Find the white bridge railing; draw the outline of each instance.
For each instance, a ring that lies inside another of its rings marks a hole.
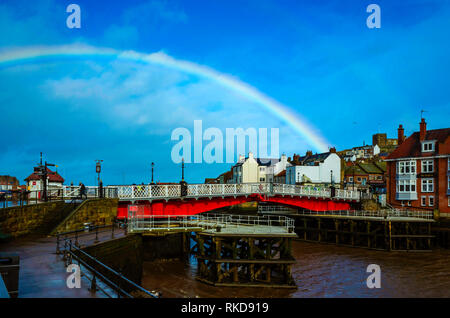
[[[282,184],[258,183],[249,183],[247,184],[188,184],[185,197],[197,198],[198,197],[231,196],[258,194],[265,195],[279,195],[302,196],[324,198],[331,198],[331,189],[322,187],[305,186]],[[181,197],[181,185],[177,184],[163,185],[147,185],[123,185],[103,187],[104,197],[111,198],[117,198],[124,200],[168,199]],[[63,188],[51,190],[49,194],[54,197],[73,198],[80,197],[80,186],[64,186]],[[340,199],[357,200],[361,199],[357,191],[336,189],[334,198]],[[87,186],[86,189],[86,197],[91,198],[99,196],[98,187]]]

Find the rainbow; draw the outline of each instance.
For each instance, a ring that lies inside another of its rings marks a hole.
[[[318,133],[318,131],[297,114],[284,105],[271,98],[250,85],[232,76],[221,73],[209,67],[201,65],[188,61],[176,59],[162,52],[147,54],[131,51],[120,51],[112,49],[76,44],[72,45],[26,47],[4,51],[0,52],[0,67],[8,67],[20,64],[50,59],[69,59],[81,57],[85,59],[108,58],[133,61],[143,63],[154,64],[212,80],[262,106],[274,115],[284,121],[299,134],[306,139],[309,144],[317,151],[322,152],[327,152],[329,143]]]

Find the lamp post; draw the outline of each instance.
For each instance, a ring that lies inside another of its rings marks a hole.
[[[151,164],[151,173],[152,171],[151,178],[151,184],[154,184],[154,167],[155,165],[153,161]]]
[[[100,179],[101,167],[101,162],[103,162],[103,160],[96,159],[96,172],[98,175],[97,181],[98,183],[98,197],[102,197],[102,188],[100,183],[101,183]]]
[[[187,194],[187,184],[184,179],[184,158],[182,158],[182,178],[180,182],[181,189],[181,193],[180,193],[182,197],[186,196]]]
[[[182,180],[180,181],[184,181],[184,158],[182,158]]]

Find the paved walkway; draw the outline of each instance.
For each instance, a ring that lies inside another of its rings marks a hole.
[[[64,261],[62,255],[56,255],[56,237],[28,237],[20,238],[8,243],[0,244],[0,251],[6,253],[17,253],[20,257],[19,286],[19,298],[88,298],[105,297],[102,292],[92,293],[88,290],[89,286],[89,280],[83,276],[81,280],[81,288],[77,288],[71,289],[66,286],[66,280],[70,273],[66,272]],[[93,243],[95,239],[95,233],[80,237],[79,241],[82,246]],[[103,241],[111,238],[111,231],[105,229],[105,232],[99,233],[99,240]],[[115,229],[115,237],[119,237],[124,235],[122,230]]]

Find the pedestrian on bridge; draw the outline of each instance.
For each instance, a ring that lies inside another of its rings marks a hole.
[[[82,201],[84,195],[85,199],[87,199],[87,197],[86,188],[84,184],[80,182],[79,187],[80,185],[80,198]]]

